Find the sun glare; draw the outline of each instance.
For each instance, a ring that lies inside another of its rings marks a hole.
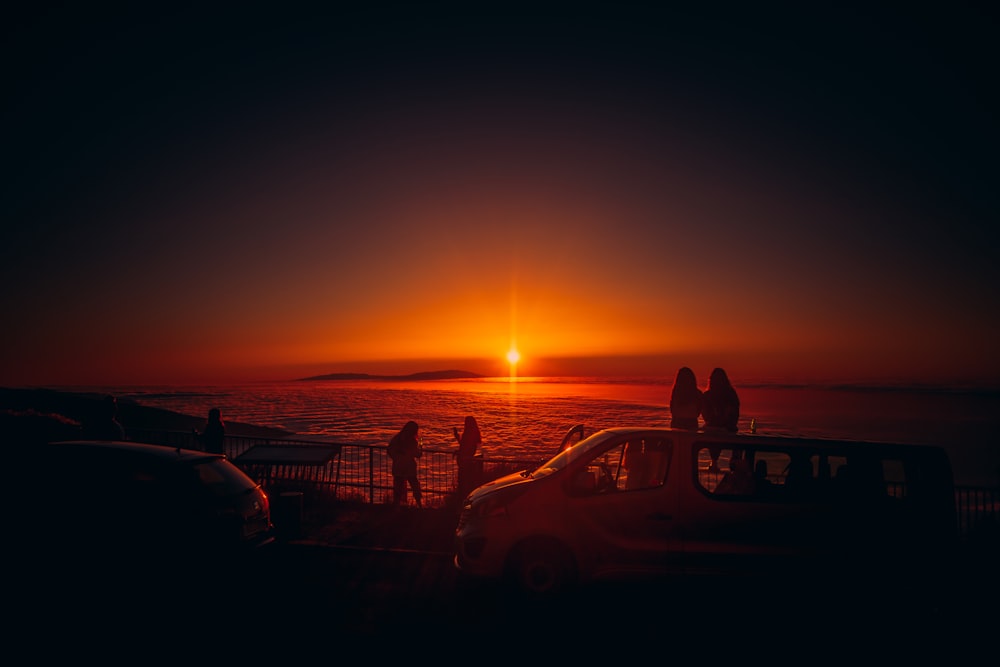
[[[515,349],[511,349],[506,355],[508,363],[512,366],[516,365],[520,359],[520,353]]]

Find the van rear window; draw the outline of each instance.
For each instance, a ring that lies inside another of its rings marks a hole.
[[[798,447],[783,449],[779,447],[737,448],[731,444],[705,442],[696,444],[694,477],[698,487],[711,497],[794,502],[883,497],[902,499],[910,495],[922,471],[918,461],[906,461],[897,456],[883,455],[874,450],[836,451],[817,448],[812,450]]]

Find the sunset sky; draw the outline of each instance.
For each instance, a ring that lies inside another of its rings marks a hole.
[[[612,3],[603,8],[461,10],[381,5],[315,14],[247,8],[226,12],[197,8],[105,13],[86,7],[60,9],[12,14],[4,28],[4,163],[0,385],[185,384],[292,378],[334,372],[405,373],[446,368],[505,375],[510,346],[521,352],[520,375],[673,375],[679,365],[726,368],[734,380],[1000,381],[1000,332],[996,17],[954,2],[905,14],[872,4],[777,12],[710,7],[677,11]]]

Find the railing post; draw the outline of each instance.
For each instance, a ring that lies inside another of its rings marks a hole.
[[[374,454],[375,448],[370,446],[369,451],[369,504],[374,504],[374,495],[375,491],[374,484]]]

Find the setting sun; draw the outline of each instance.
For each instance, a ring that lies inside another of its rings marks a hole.
[[[506,356],[508,361],[512,366],[517,364],[520,359],[520,353],[515,349],[511,349]]]

